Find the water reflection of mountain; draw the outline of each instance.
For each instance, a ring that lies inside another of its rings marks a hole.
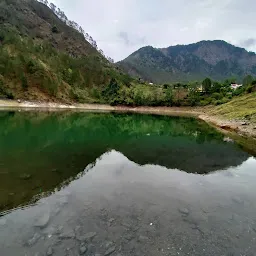
[[[162,116],[115,114],[78,113],[44,113],[30,112],[26,113],[12,112],[1,112],[0,117],[0,173],[1,177],[0,182],[1,191],[0,202],[0,209],[10,208],[24,201],[29,200],[32,196],[41,192],[51,190],[59,184],[70,177],[74,176],[107,151],[114,149],[122,153],[131,160],[139,164],[154,164],[164,166],[170,169],[175,168],[189,172],[206,173],[239,165],[250,156],[241,150],[233,144],[223,142],[223,136],[204,123],[191,118],[168,117]]]
[[[166,167],[170,169],[177,169],[192,173],[206,174],[218,170],[226,169],[231,166],[238,166],[248,158],[248,154],[238,150],[232,145],[219,143],[215,141],[199,144],[196,141],[189,138],[171,137],[163,137],[159,140],[153,137],[143,138],[139,141],[133,142],[129,142],[129,147],[120,148],[120,151],[131,160],[141,165],[148,164],[154,164]],[[152,144],[155,147],[151,148]]]

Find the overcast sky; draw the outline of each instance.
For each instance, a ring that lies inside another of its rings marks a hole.
[[[126,57],[139,48],[147,45],[151,45],[155,47],[165,47],[178,44],[186,44],[204,40],[222,39],[252,51],[256,51],[256,20],[255,16],[256,4],[256,0],[71,0],[52,0],[59,8],[63,10],[70,20],[74,20],[80,25],[95,39],[99,47],[109,56],[118,61]]]

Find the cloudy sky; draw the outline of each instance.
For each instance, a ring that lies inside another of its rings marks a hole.
[[[204,40],[222,39],[252,51],[256,51],[256,20],[255,16],[256,4],[256,0],[71,0],[52,0],[59,8],[63,10],[70,20],[74,20],[80,25],[96,40],[98,45],[105,53],[116,61],[123,59],[136,50],[143,46],[150,45],[157,47],[165,47],[178,44],[186,44]]]

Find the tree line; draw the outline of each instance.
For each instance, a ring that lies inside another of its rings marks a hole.
[[[244,78],[242,86],[236,89],[231,89],[231,84],[237,82],[233,79],[227,79],[221,82],[213,81],[209,78],[206,78],[202,81],[196,81],[188,83],[178,83],[157,85],[153,85],[143,82],[140,80],[134,81],[129,84],[121,83],[113,79],[110,82],[98,95],[100,102],[108,103],[114,105],[143,106],[195,106],[220,105],[229,102],[234,97],[256,91],[256,79],[249,75]]]

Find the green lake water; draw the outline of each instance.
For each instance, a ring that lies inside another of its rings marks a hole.
[[[0,255],[92,255],[248,255],[256,255],[256,201],[255,196],[256,174],[256,159],[240,146],[203,122],[192,118],[131,114],[75,112],[31,112],[1,111],[0,119]]]

